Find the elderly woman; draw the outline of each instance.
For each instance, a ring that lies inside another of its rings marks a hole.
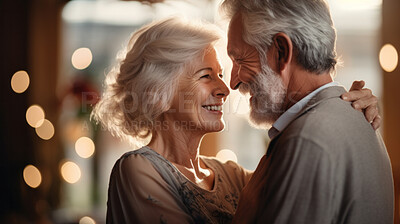
[[[176,18],[169,18],[145,26],[134,33],[127,47],[127,51],[116,68],[109,73],[106,82],[106,87],[103,97],[94,109],[93,116],[115,134],[123,138],[133,138],[137,141],[149,139],[148,144],[140,149],[126,153],[117,161],[111,173],[108,198],[107,223],[229,223],[235,212],[241,190],[249,180],[251,173],[232,161],[225,163],[199,155],[199,145],[204,135],[211,132],[218,132],[224,130],[224,125],[222,108],[230,91],[224,82],[223,71],[214,46],[220,38],[220,31],[211,24],[190,23]],[[371,96],[364,94],[366,98]]]

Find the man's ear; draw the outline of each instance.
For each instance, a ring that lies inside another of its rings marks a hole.
[[[275,48],[275,54],[274,56],[276,60],[276,64],[277,68],[280,72],[284,71],[289,65],[291,62],[293,54],[293,44],[289,36],[284,33],[278,33],[274,35],[273,40],[273,44]]]

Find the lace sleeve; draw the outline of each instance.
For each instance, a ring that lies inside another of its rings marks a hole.
[[[154,168],[150,161],[140,155],[131,154],[123,157],[117,161],[113,169],[110,179],[107,208],[107,223],[192,223],[191,217],[180,208],[178,199],[174,197],[168,185]]]

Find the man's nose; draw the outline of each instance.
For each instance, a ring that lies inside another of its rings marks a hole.
[[[239,86],[241,82],[239,78],[239,72],[240,74],[241,66],[239,65],[233,65],[232,71],[231,73],[231,77],[230,86],[232,90],[234,90],[238,89]]]

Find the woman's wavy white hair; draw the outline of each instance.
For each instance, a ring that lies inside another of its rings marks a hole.
[[[231,19],[236,13],[241,12],[244,26],[243,40],[257,49],[260,55],[261,62],[266,63],[266,50],[272,43],[272,39],[275,34],[282,32],[288,35],[291,39],[293,43],[297,54],[295,56],[297,61],[302,67],[308,71],[318,74],[329,71],[333,72],[337,63],[336,48],[336,33],[330,13],[328,4],[323,0],[224,0],[220,7],[227,15]]]
[[[105,89],[101,99],[94,107],[91,117],[104,126],[113,134],[123,139],[132,140],[143,140],[150,137],[160,115],[169,110],[173,98],[177,90],[178,78],[190,72],[191,63],[203,57],[206,49],[221,38],[221,30],[214,25],[198,21],[190,21],[177,17],[172,17],[147,24],[133,33],[125,50],[119,53],[116,66],[107,74],[105,81]]]

